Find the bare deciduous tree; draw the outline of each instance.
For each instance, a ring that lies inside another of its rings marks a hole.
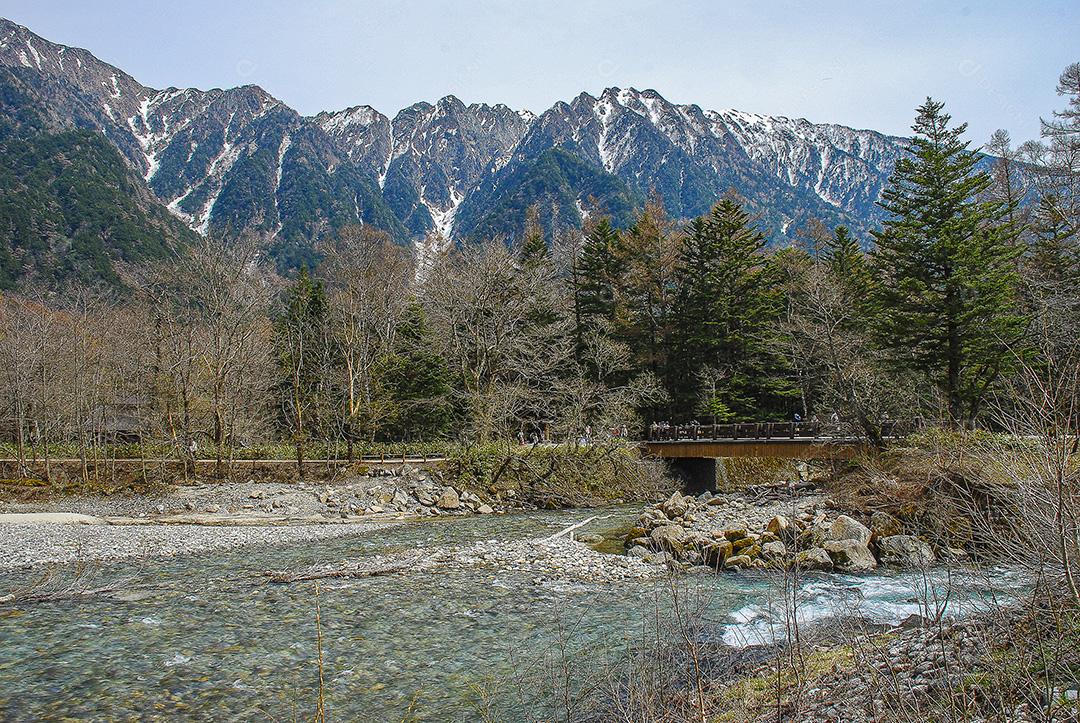
[[[525,418],[544,419],[551,414],[549,393],[558,374],[572,356],[573,347],[565,311],[566,300],[562,285],[556,283],[554,268],[545,262],[522,268],[505,245],[498,240],[454,250],[437,264],[419,293],[438,342],[457,382],[457,391],[476,439],[483,442],[499,436],[510,436]]]
[[[353,443],[358,437],[374,438],[382,422],[392,411],[392,401],[381,389],[376,373],[380,360],[391,352],[398,324],[409,299],[411,281],[415,274],[414,263],[406,249],[394,243],[387,233],[365,226],[351,226],[343,229],[336,240],[326,246],[322,272],[328,286],[331,323],[339,351],[338,365],[341,389],[341,432],[348,442],[348,457],[352,457]]]

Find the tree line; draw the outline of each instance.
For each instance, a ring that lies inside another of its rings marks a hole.
[[[717,422],[822,417],[837,418],[874,439],[884,417],[925,416],[970,426],[1009,408],[1023,373],[1051,382],[1080,360],[1074,327],[1080,316],[1080,172],[1080,64],[1063,72],[1058,89],[1069,105],[1043,124],[1043,139],[1016,147],[999,131],[981,154],[938,102],[929,99],[917,109],[913,138],[880,201],[888,219],[868,240],[811,222],[797,243],[773,248],[732,192],[706,215],[684,223],[668,217],[658,200],[647,202],[625,229],[594,209],[582,229],[546,236],[532,208],[522,238],[457,246],[423,260],[371,226],[348,227],[320,249],[321,263],[291,279],[278,278],[262,261],[258,239],[202,240],[169,263],[123,269],[128,292],[120,295],[85,288],[5,294],[0,300],[0,381],[6,434],[19,450],[73,444],[83,454],[106,441],[138,437],[182,450],[209,449],[222,461],[236,446],[272,440],[292,442],[299,460],[314,441],[359,446],[381,440],[565,439],[610,430],[638,432],[653,420]]]

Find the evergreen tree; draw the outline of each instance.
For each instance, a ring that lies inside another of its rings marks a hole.
[[[294,442],[299,476],[303,477],[303,456],[304,444],[321,429],[323,418],[329,411],[330,395],[327,385],[329,364],[332,354],[328,325],[328,308],[325,290],[322,282],[312,278],[307,269],[303,266],[296,280],[287,293],[284,308],[275,323],[275,340],[281,379],[279,390],[284,423]]]
[[[548,247],[539,215],[539,207],[536,203],[527,208],[525,227],[519,254],[522,264],[528,266],[537,264],[548,257]]]
[[[421,306],[416,302],[406,308],[395,337],[393,352],[379,364],[378,376],[389,392],[393,401],[393,414],[385,429],[392,440],[414,439],[429,440],[447,437],[453,417],[450,400],[449,375],[445,359],[435,351],[431,330]]]
[[[826,240],[823,257],[828,275],[837,283],[842,292],[844,299],[857,313],[851,317],[852,323],[862,323],[864,314],[868,313],[869,301],[873,285],[873,273],[869,265],[867,256],[856,239],[845,225],[836,228],[832,237]]]
[[[771,342],[772,325],[784,308],[779,280],[763,252],[766,240],[740,205],[732,199],[723,199],[707,217],[695,218],[688,226],[677,275],[676,326],[676,354],[680,370],[675,395],[679,410],[713,414],[722,409],[726,415],[747,419],[786,413],[786,406],[795,394],[783,360]]]
[[[610,218],[604,217],[592,224],[586,230],[583,243],[572,270],[573,274],[576,336],[579,350],[586,331],[599,329],[608,330],[618,315],[617,291],[621,285],[625,266],[623,257],[621,236],[613,226]]]
[[[675,290],[675,271],[679,261],[681,237],[667,215],[660,199],[654,198],[636,215],[634,224],[622,235],[623,277],[617,295],[625,309],[625,326],[616,330],[616,335],[633,350],[635,367],[662,376],[666,374]]]
[[[943,111],[943,104],[928,99],[918,110],[909,156],[900,159],[880,204],[890,215],[881,232],[875,232],[877,247],[874,257],[878,280],[874,301],[874,314],[880,342],[894,353],[896,362],[926,373],[944,394],[949,416],[956,424],[973,419],[985,394],[1008,362],[1010,346],[1020,338],[1025,324],[1014,309],[1018,281],[1014,261],[1018,253],[1014,230],[1006,220],[1010,210],[1001,200],[981,200],[991,181],[987,173],[977,170],[978,156],[962,138],[967,124],[950,128],[951,117]]]
[[[858,242],[846,226],[841,225],[836,228],[833,236],[827,240],[823,256],[831,272],[835,278],[849,280],[854,284],[865,282],[869,273],[866,262],[866,257]]]
[[[1026,268],[1030,282],[1042,286],[1075,292],[1080,285],[1080,248],[1075,229],[1062,212],[1062,206],[1053,194],[1040,198],[1035,210],[1031,231],[1033,237],[1026,263]]]

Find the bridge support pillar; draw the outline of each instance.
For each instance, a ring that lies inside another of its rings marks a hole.
[[[717,477],[717,460],[712,458],[688,458],[670,458],[670,468],[675,477],[681,480],[686,494],[698,495],[705,491],[715,492]]]

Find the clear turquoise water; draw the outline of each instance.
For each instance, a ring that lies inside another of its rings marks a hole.
[[[145,599],[127,602],[101,598],[0,609],[0,719],[18,721],[66,718],[88,719],[311,720],[318,690],[314,584],[270,585],[261,574],[266,569],[305,565],[417,546],[539,536],[596,513],[592,511],[561,511],[416,523],[351,537],[284,548],[256,549],[139,563],[139,568],[112,566],[101,570],[105,580],[135,575],[131,586],[154,593]],[[565,639],[572,650],[619,651],[633,640],[670,598],[667,582],[643,584],[536,583],[529,577],[484,568],[429,574],[409,574],[354,580],[325,580],[320,585],[327,720],[476,720],[481,692],[496,683],[518,675]],[[869,577],[810,576],[800,588],[807,620],[854,613],[892,623],[919,609],[915,588],[923,582],[908,576],[883,574]],[[718,635],[731,644],[757,643],[770,636],[772,618],[768,603],[776,583],[767,576],[746,573],[686,577]],[[1015,581],[1000,572],[988,580],[975,574],[964,578],[952,605],[973,604],[995,585],[1006,588]],[[598,532],[631,518],[636,512],[624,509],[582,531]],[[0,594],[26,579],[24,575],[0,575]]]

